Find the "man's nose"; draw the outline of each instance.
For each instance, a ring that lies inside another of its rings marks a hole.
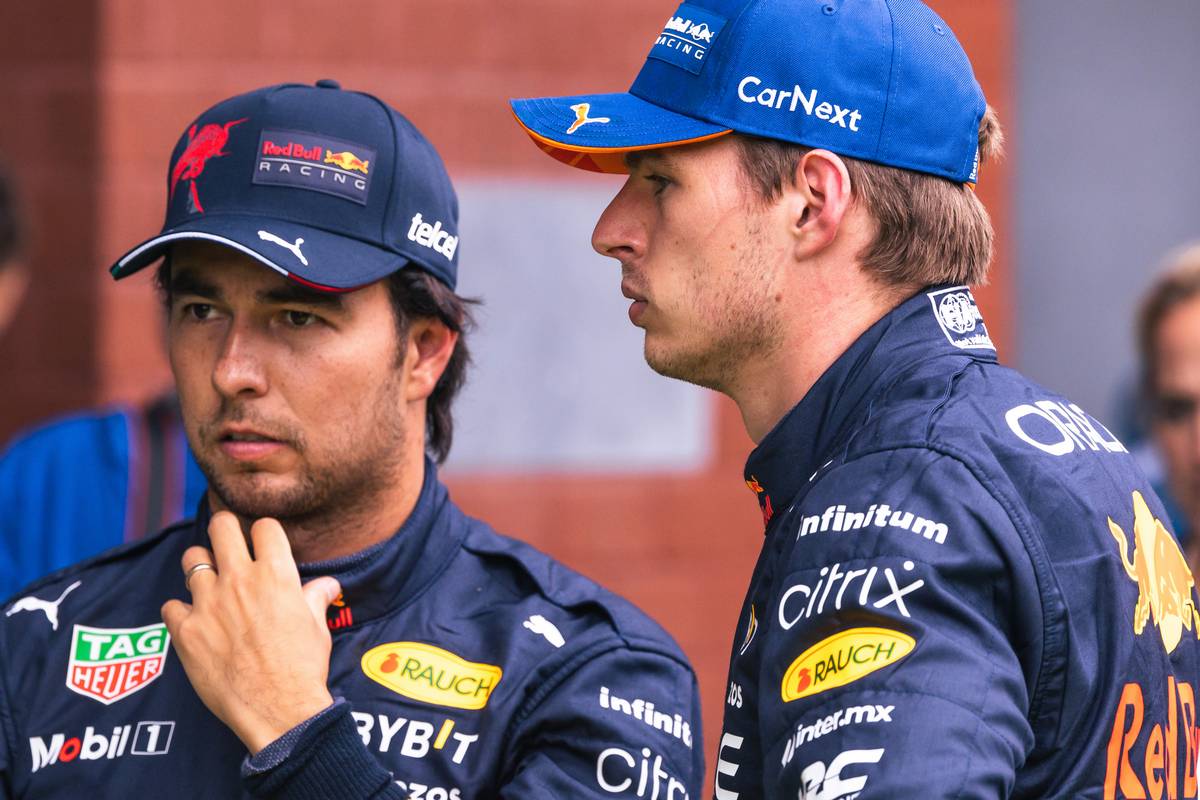
[[[640,217],[633,187],[633,178],[630,177],[600,216],[593,233],[591,241],[593,248],[602,255],[615,258],[624,263],[644,253],[646,241],[646,227]]]
[[[234,323],[228,330],[212,375],[213,385],[219,393],[226,397],[253,396],[265,394],[268,384],[260,353],[260,348],[252,331],[247,326]]]

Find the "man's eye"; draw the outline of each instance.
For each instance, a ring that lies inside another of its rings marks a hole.
[[[1187,420],[1195,415],[1197,406],[1197,399],[1181,396],[1162,396],[1157,399],[1154,409],[1156,416],[1165,423],[1177,423]]]
[[[662,175],[651,173],[646,176],[646,179],[655,185],[654,192],[657,195],[662,193],[671,183],[670,179]]]
[[[290,310],[285,313],[288,324],[294,327],[306,327],[311,325],[319,319],[310,312]]]
[[[200,320],[206,320],[213,314],[213,308],[210,304],[200,303],[188,303],[183,310],[185,315],[193,319]]]

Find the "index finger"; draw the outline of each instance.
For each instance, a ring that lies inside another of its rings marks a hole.
[[[288,574],[299,574],[291,549],[290,542],[283,527],[277,520],[270,518],[263,518],[254,522],[251,527],[251,536],[253,543],[256,562],[270,564]]]
[[[213,553],[218,571],[224,573],[235,573],[252,563],[247,544],[239,522],[235,515],[227,511],[220,511],[212,516],[208,526],[208,531]]]

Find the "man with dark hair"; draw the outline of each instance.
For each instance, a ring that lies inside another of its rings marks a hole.
[[[999,129],[962,49],[947,24],[918,0],[688,0],[667,20],[629,93],[513,101],[518,121],[545,152],[576,167],[630,175],[597,224],[592,246],[619,261],[631,321],[645,331],[644,356],[657,372],[724,392],[737,402],[755,447],[744,474],[762,509],[767,535],[744,604],[731,660],[725,724],[716,761],[716,798],[997,797],[1196,797],[1196,682],[1200,673],[1200,624],[1192,579],[1167,529],[1161,504],[1121,443],[1079,407],[1001,366],[968,283],[982,281],[991,255],[992,228],[973,190],[981,165],[998,149]]]
[[[210,487],[197,519],[58,573],[27,588],[0,619],[0,767],[4,797],[141,797],[424,798],[697,797],[702,781],[697,688],[691,668],[670,637],[636,609],[550,559],[466,516],[450,500],[434,468],[452,445],[451,405],[466,371],[467,306],[454,292],[458,266],[457,200],[437,152],[405,118],[375,98],[323,81],[267,87],[218,103],[188,128],[172,155],[164,230],[124,255],[111,270],[122,278],[166,256],[158,277],[168,308],[168,349],[189,442]]]

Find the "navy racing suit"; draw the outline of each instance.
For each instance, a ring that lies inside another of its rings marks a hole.
[[[1200,679],[1200,628],[1192,576],[1166,523],[1163,507],[1121,442],[1074,404],[1000,365],[975,301],[966,287],[937,287],[911,297],[863,333],[748,457],[745,478],[762,506],[767,530],[735,637],[715,779],[717,800],[893,798],[1196,798],[1197,684]]]
[[[328,682],[336,703],[248,760],[244,745],[198,700],[172,647],[158,610],[168,598],[186,599],[180,556],[191,544],[207,545],[207,514],[43,579],[9,602],[0,623],[0,764],[3,798],[157,797],[404,798],[423,800],[590,797],[673,800],[698,797],[703,778],[699,702],[694,672],[670,637],[636,608],[528,546],[506,538],[456,508],[429,463],[417,506],[395,537],[357,554],[333,562],[299,565],[303,579],[332,574],[344,589],[327,614],[333,642]]]

